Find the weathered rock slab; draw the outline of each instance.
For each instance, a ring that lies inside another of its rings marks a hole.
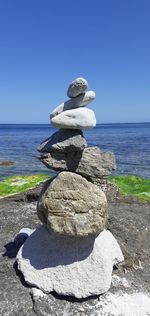
[[[88,83],[87,80],[81,77],[80,77],[78,78],[77,78],[73,81],[71,83],[68,88],[67,95],[68,97],[73,98],[79,95],[84,92],[87,88],[88,87]]]
[[[87,145],[86,141],[81,130],[61,129],[60,130],[56,132],[50,137],[43,141],[37,148],[39,152],[54,152],[52,151],[59,152],[69,152],[74,150],[78,151],[82,151]]]
[[[58,128],[70,129],[89,130],[95,127],[96,125],[96,118],[94,113],[91,109],[83,108],[75,108],[77,109],[73,109],[62,112],[56,116],[52,118],[51,119],[51,123],[53,127]]]
[[[96,96],[94,91],[89,91],[80,95],[75,98],[74,98],[62,103],[55,108],[50,115],[50,119],[51,119],[61,113],[65,111],[75,109],[80,107],[84,107],[90,103],[94,100]]]
[[[47,226],[49,230],[62,235],[76,236],[80,236],[97,235],[105,228],[107,217],[107,201],[104,193],[99,187],[88,181],[80,175],[74,173],[68,172],[60,172],[53,180],[48,181],[42,191],[41,196],[38,202],[37,209],[39,219]]]
[[[54,290],[59,294],[66,295],[70,295],[80,298],[96,295],[106,292],[110,288],[113,265],[124,260],[121,250],[116,240],[109,231],[104,231],[95,239],[90,237],[78,239],[78,238],[61,237],[56,234],[50,234],[43,225],[41,226],[29,237],[19,251],[17,257],[18,267],[22,272],[26,281],[30,284],[35,286],[47,293]]]
[[[104,152],[97,147],[87,147],[81,152],[77,151],[73,151],[68,153],[54,153],[44,154],[39,157],[39,158],[48,168],[53,169],[57,171],[61,171],[66,170],[75,172],[80,174],[86,177],[91,176],[89,177],[94,177],[99,178],[107,176],[111,174],[112,170],[116,170],[116,163],[114,154],[110,152]]]

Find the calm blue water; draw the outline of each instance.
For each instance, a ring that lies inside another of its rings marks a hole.
[[[114,174],[132,174],[150,178],[150,123],[137,123],[133,124],[109,124],[97,125],[92,131],[84,132],[89,146],[98,146],[103,150],[108,151],[112,151],[115,153],[117,161],[117,169]],[[16,165],[9,167],[4,167],[0,166],[0,179],[1,179],[7,176],[21,174],[45,173],[50,172],[36,157],[38,154],[36,150],[38,144],[43,140],[51,135],[55,130],[48,125],[9,125],[0,125],[0,161],[9,160],[14,161]]]

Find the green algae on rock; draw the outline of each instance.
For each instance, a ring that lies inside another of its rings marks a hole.
[[[30,175],[28,176],[24,175],[12,176],[6,178],[2,181],[0,181],[0,197],[3,197],[15,194],[20,192],[24,192],[32,188],[42,182],[49,178],[49,175],[43,174],[38,174],[34,175]]]
[[[135,196],[144,201],[146,201],[145,202],[150,200],[150,179],[141,178],[133,175],[125,176],[119,175],[121,176],[111,176],[109,177],[109,181],[116,185],[121,193],[124,195],[130,195]]]

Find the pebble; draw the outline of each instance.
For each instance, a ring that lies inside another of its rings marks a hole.
[[[67,95],[68,97],[73,98],[79,95],[84,92],[87,88],[88,87],[88,83],[87,80],[81,77],[82,78],[77,78],[73,81],[71,83],[68,88]]]
[[[83,108],[76,108],[78,109],[74,109],[66,111],[65,111],[52,118],[51,121],[52,126],[56,128],[77,129],[89,130],[95,127],[96,123],[96,118],[94,113],[91,109]]]

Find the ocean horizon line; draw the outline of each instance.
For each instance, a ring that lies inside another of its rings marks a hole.
[[[130,174],[146,178],[150,178],[150,122],[128,122],[126,123],[98,123],[93,130],[83,131],[86,137],[88,146],[93,147],[98,146],[101,150],[113,152],[116,155],[117,169],[113,174]],[[43,140],[48,138],[59,129],[54,128],[49,124],[34,123],[6,124],[0,125],[0,146],[1,154],[0,161],[14,161],[13,165],[6,168],[0,168],[0,176],[2,177],[17,174],[29,174],[31,173],[36,174],[44,172],[46,168],[37,158],[37,147]]]
[[[103,123],[99,122],[95,125],[97,126],[98,125],[113,125],[128,124],[150,124],[150,121],[145,121],[147,122],[105,122]],[[47,125],[45,126],[50,125],[50,127],[52,127],[51,124],[47,123],[0,123],[0,125],[4,125],[2,126],[7,125]]]

